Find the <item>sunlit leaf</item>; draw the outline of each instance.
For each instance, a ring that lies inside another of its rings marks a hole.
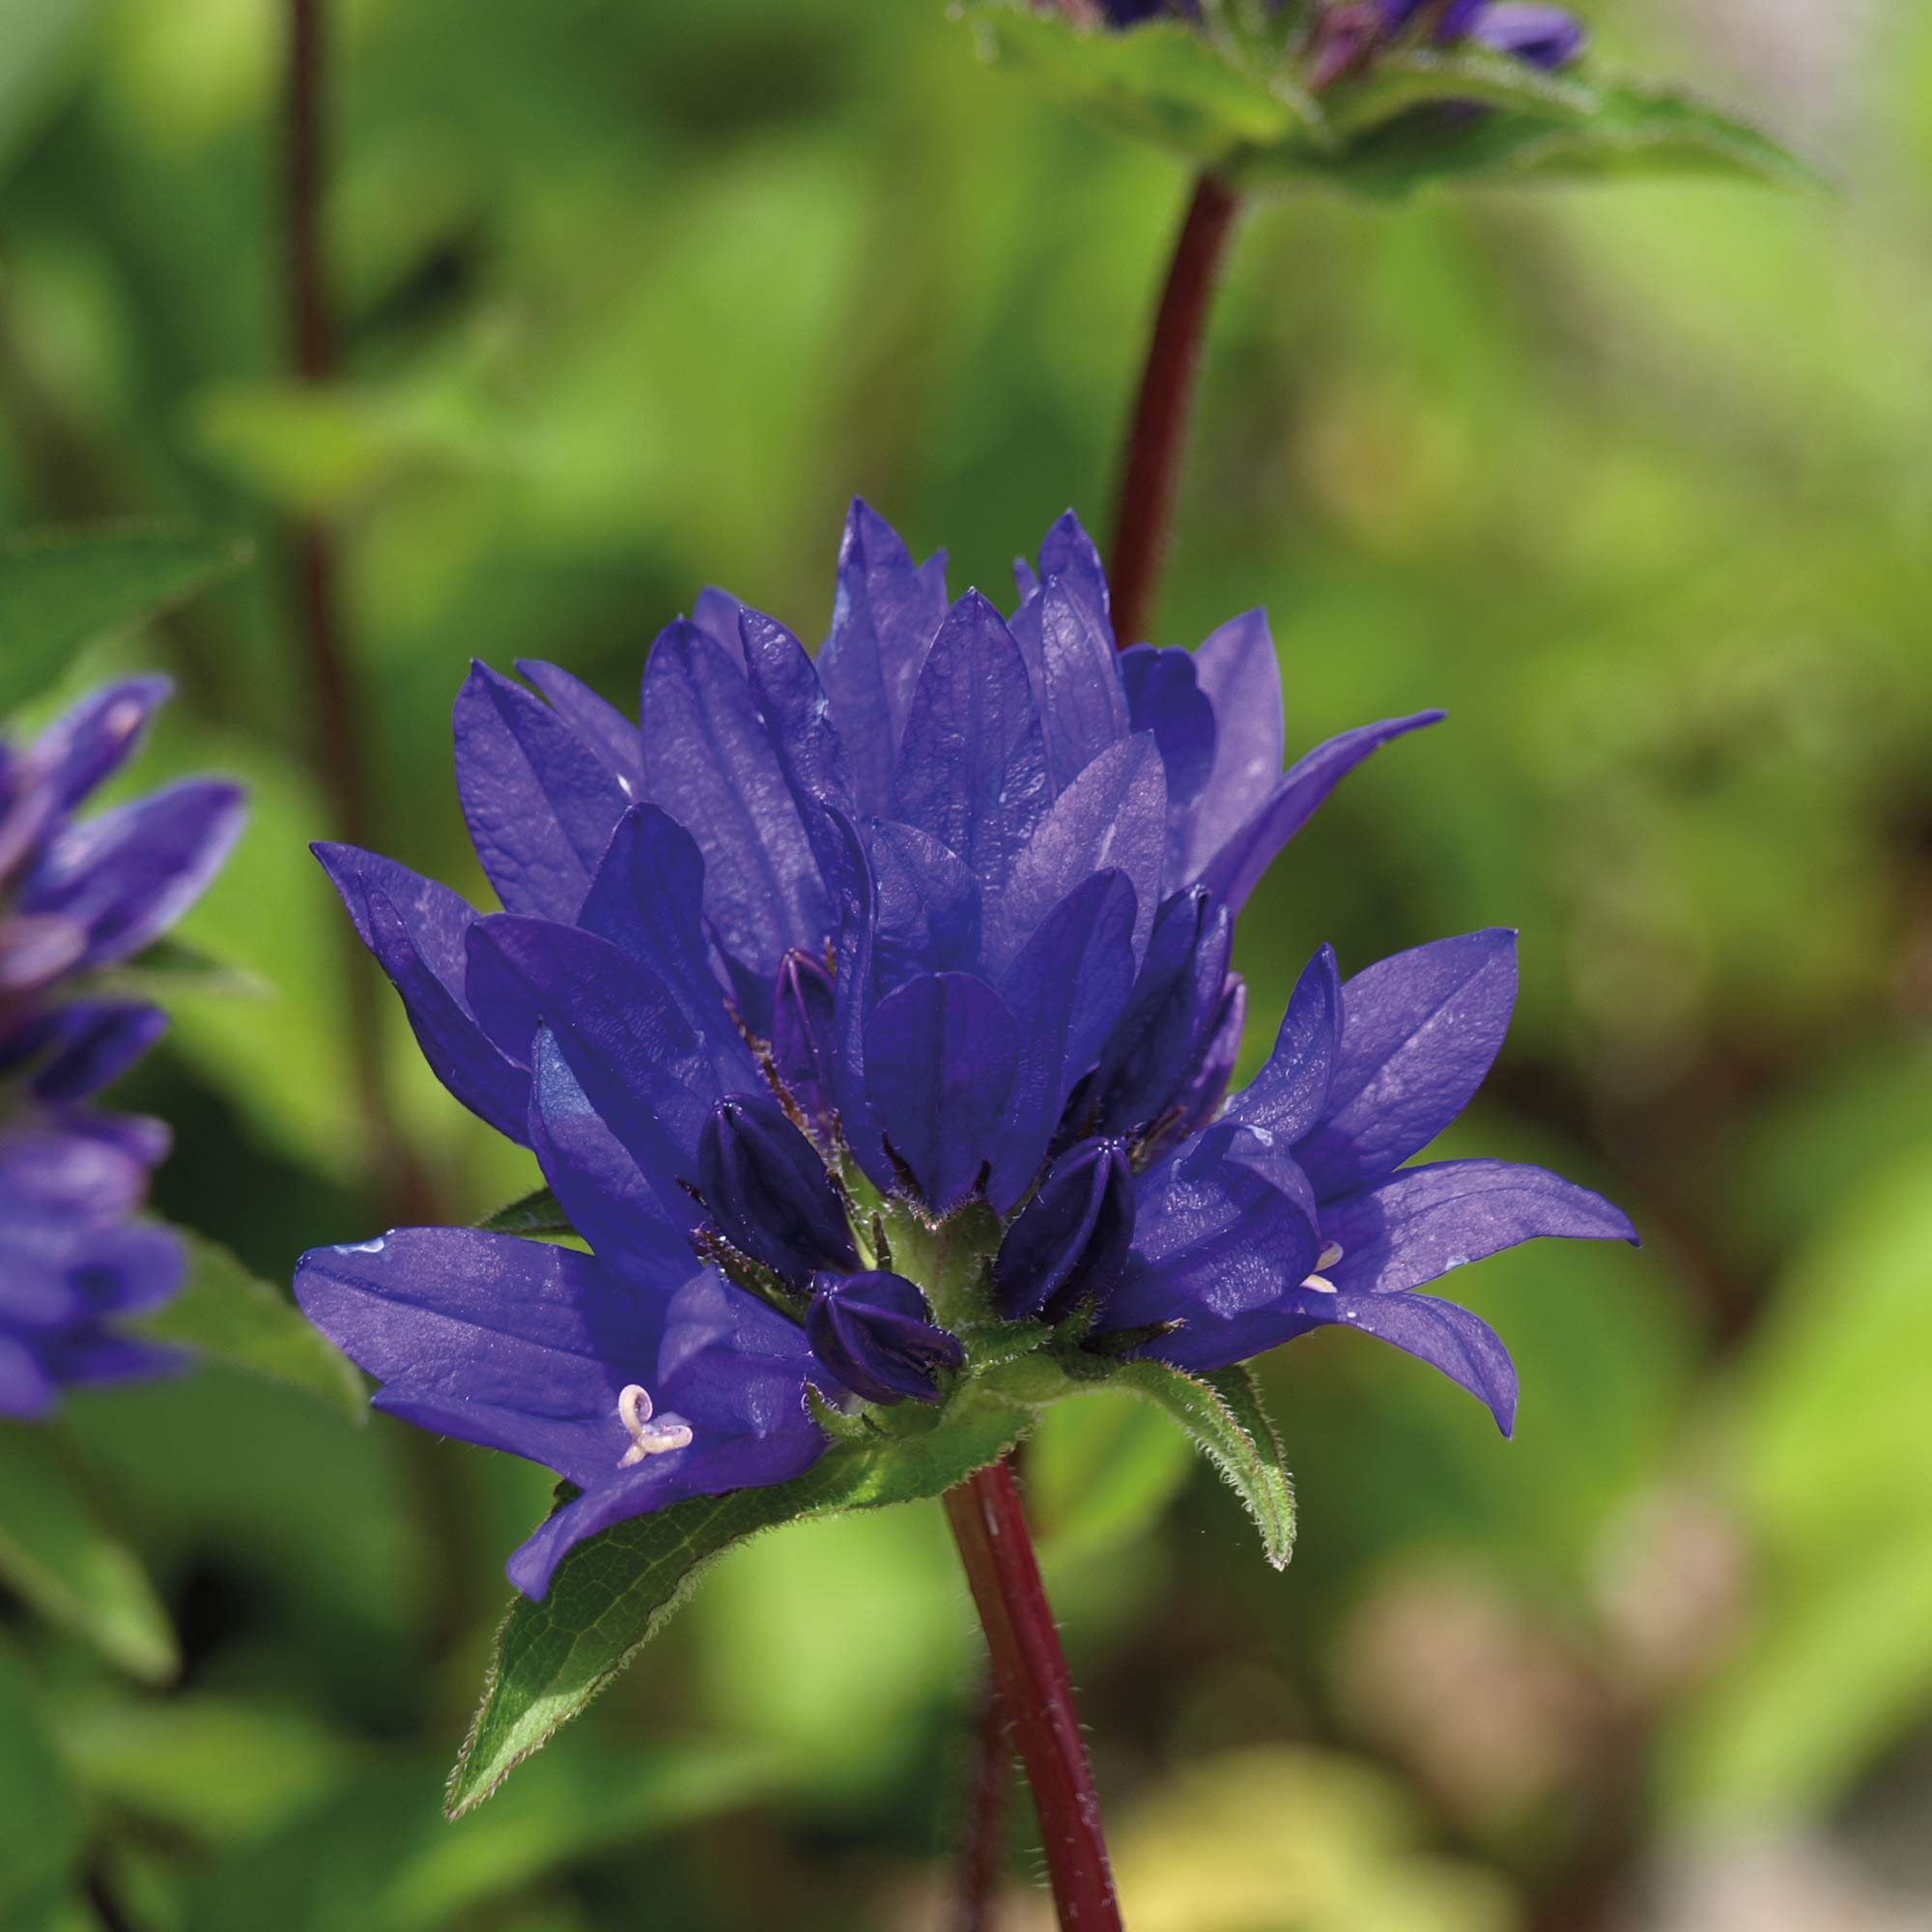
[[[684,1602],[704,1567],[734,1544],[781,1523],[934,1497],[1006,1452],[1025,1433],[1030,1417],[1000,1403],[965,1406],[924,1435],[882,1437],[875,1447],[841,1442],[792,1483],[698,1498],[617,1525],[581,1545],[563,1560],[543,1602],[517,1599],[499,1634],[491,1680],[448,1789],[448,1809],[458,1817],[491,1794],[510,1772],[588,1703]]]
[[[81,643],[150,616],[240,568],[249,558],[248,545],[235,538],[175,526],[126,526],[47,530],[15,535],[0,543],[0,716],[56,679]]]
[[[65,1434],[54,1428],[0,1423],[0,1581],[49,1622],[85,1639],[133,1676],[151,1683],[168,1682],[179,1670],[179,1653],[169,1620],[134,1553],[104,1522],[79,1478]]]
[[[139,1321],[140,1332],[156,1341],[185,1346],[200,1355],[299,1388],[361,1421],[367,1414],[366,1389],[353,1366],[304,1319],[288,1292],[251,1274],[227,1249],[190,1231],[176,1229],[188,1256],[188,1272],[180,1293]]]

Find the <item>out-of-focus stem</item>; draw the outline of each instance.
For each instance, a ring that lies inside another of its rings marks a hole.
[[[1033,1791],[1051,1888],[1063,1932],[1120,1932],[1121,1920],[1103,1837],[1099,1808],[1066,1668],[1011,1471],[1002,1460],[947,1492],[946,1506],[982,1626],[1007,1723]]]
[[[323,213],[327,164],[326,134],[327,57],[326,0],[289,0],[283,211],[290,367],[302,384],[323,385],[335,372],[335,347],[328,289]],[[321,516],[307,515],[291,531],[297,620],[314,703],[312,750],[317,776],[327,799],[337,837],[364,848],[375,842],[370,788],[355,722],[362,705],[341,609],[337,535]],[[424,1218],[424,1178],[399,1142],[390,1105],[377,980],[347,922],[341,922],[355,1074],[371,1168],[399,1218]]]
[[[1011,1786],[1011,1749],[1005,1710],[995,1685],[989,1679],[982,1689],[979,1719],[975,1733],[971,1805],[950,1921],[951,1932],[992,1932]]]
[[[1167,539],[1193,398],[1207,314],[1238,206],[1237,197],[1210,172],[1199,176],[1171,259],[1151,334],[1123,461],[1109,576],[1115,635],[1122,647],[1143,639]]]

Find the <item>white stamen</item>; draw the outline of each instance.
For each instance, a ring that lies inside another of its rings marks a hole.
[[[1326,1279],[1319,1270],[1330,1268],[1343,1258],[1344,1250],[1341,1244],[1331,1241],[1323,1247],[1318,1258],[1318,1272],[1312,1273],[1300,1284],[1303,1289],[1332,1294],[1338,1292],[1332,1283]]]
[[[641,1385],[629,1384],[619,1393],[617,1414],[632,1440],[632,1446],[620,1460],[619,1467],[632,1467],[650,1456],[685,1448],[694,1439],[691,1426],[671,1416],[653,1422],[653,1401]]]

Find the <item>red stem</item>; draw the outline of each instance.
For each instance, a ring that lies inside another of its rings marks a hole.
[[[1199,177],[1169,267],[1148,352],[1123,465],[1110,574],[1113,623],[1122,646],[1143,640],[1165,547],[1193,396],[1207,312],[1238,205],[1237,197],[1210,173]]]
[[[324,0],[290,0],[284,129],[284,236],[290,368],[300,384],[321,386],[335,374],[336,356],[326,264],[323,209],[327,172],[326,122],[327,55]],[[313,759],[339,838],[365,848],[374,842],[374,814],[356,727],[362,701],[341,612],[336,534],[323,518],[301,517],[292,533],[298,627],[314,700]],[[347,922],[342,923],[355,1072],[371,1164],[396,1219],[424,1219],[429,1207],[427,1179],[399,1143],[389,1105],[378,984]]]
[[[946,1492],[946,1506],[985,1634],[995,1681],[1034,1796],[1053,1895],[1063,1932],[1120,1932],[1121,1920],[1102,1833],[1099,1809],[1069,1679],[1019,1498],[1009,1466],[1000,1461]]]

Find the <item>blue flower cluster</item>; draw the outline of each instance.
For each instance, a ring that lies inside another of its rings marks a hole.
[[[1527,0],[1334,0],[1319,9],[1314,22],[1315,70],[1325,81],[1372,55],[1375,49],[1413,31],[1445,44],[1466,40],[1492,50],[1553,71],[1580,55],[1588,36],[1578,20],[1563,9]],[[1127,28],[1163,15],[1201,19],[1201,0],[1099,0],[1100,11],[1110,25]]]
[[[117,1332],[111,1319],[155,1306],[174,1292],[184,1267],[179,1247],[163,1230],[134,1219],[169,1137],[161,1122],[104,1114],[87,1103],[145,1052],[164,1030],[165,1016],[149,1003],[101,990],[99,975],[148,947],[194,901],[220,865],[242,825],[242,800],[231,784],[192,781],[87,817],[76,810],[126,760],[169,687],[162,678],[138,678],[100,689],[25,747],[0,741],[0,1416],[34,1419],[50,1411],[62,1384],[124,1379],[167,1366],[165,1352]]]
[[[457,786],[476,852],[505,910],[489,916],[387,860],[343,846],[318,848],[362,937],[399,991],[425,1056],[455,1096],[532,1152],[586,1251],[485,1232],[422,1227],[304,1257],[297,1289],[309,1317],[384,1383],[377,1404],[426,1427],[539,1461],[580,1490],[514,1556],[511,1579],[535,1596],[577,1540],[684,1497],[790,1478],[827,1447],[810,1401],[943,1401],[969,1350],[911,1248],[957,1230],[981,1263],[984,1320],[1054,1323],[1056,1343],[1208,1370],[1328,1324],[1355,1326],[1433,1362],[1511,1423],[1515,1380],[1501,1345],[1472,1315],[1417,1290],[1451,1268],[1534,1236],[1633,1238],[1616,1208],[1549,1174],[1490,1161],[1404,1166],[1463,1107],[1501,1044],[1515,987],[1512,935],[1484,932],[1408,952],[1342,983],[1325,949],[1305,971],[1262,1074],[1224,1105],[1246,1000],[1229,960],[1235,918],[1268,864],[1353,766],[1434,712],[1351,729],[1287,766],[1276,655],[1260,613],[1235,618],[1195,649],[1117,648],[1099,556],[1070,514],[1022,566],[1010,617],[975,590],[949,605],[941,557],[920,564],[876,514],[855,503],[840,547],[831,633],[814,660],[781,624],[713,590],[653,644],[635,723],[553,665],[521,664],[526,686],[476,667],[455,702]]]

